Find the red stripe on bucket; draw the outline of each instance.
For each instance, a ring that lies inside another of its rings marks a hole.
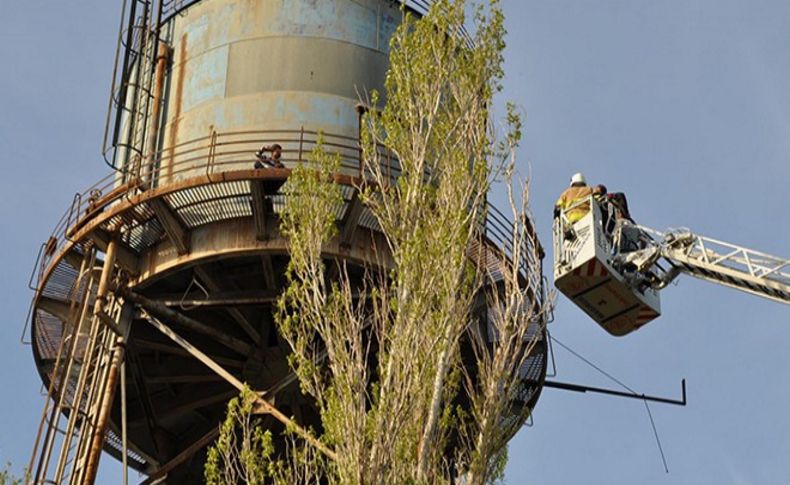
[[[606,276],[610,273],[609,272],[605,265],[601,264],[599,268],[599,276]]]
[[[653,319],[657,316],[657,313],[653,310],[646,306],[642,306],[638,312],[636,320],[637,324],[641,324]]]
[[[595,274],[596,269],[597,265],[597,261],[598,260],[594,259],[588,263],[587,268],[587,276],[594,276]]]

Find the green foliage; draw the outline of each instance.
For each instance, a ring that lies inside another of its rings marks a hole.
[[[11,471],[12,464],[9,461],[0,471],[0,485],[23,485],[26,481],[26,479],[15,476]]]
[[[262,430],[259,422],[253,419],[253,410],[256,398],[254,392],[245,386],[240,395],[229,402],[226,417],[220,427],[220,433],[216,442],[208,451],[205,473],[206,484],[219,485],[240,483],[261,484],[274,477],[277,464],[272,458],[274,451],[271,432]]]
[[[240,468],[260,482],[364,484],[373,483],[448,484],[464,472],[468,484],[494,483],[502,477],[507,454],[499,424],[508,411],[512,380],[516,378],[525,340],[516,330],[504,356],[478,353],[481,382],[473,382],[461,362],[460,343],[478,323],[472,312],[484,288],[485,270],[475,256],[481,245],[479,228],[486,218],[485,197],[498,173],[512,173],[506,161],[521,138],[521,120],[513,105],[508,105],[505,136],[499,141],[492,130],[490,107],[501,86],[505,29],[497,0],[473,7],[473,36],[468,39],[459,27],[468,23],[466,0],[437,0],[422,20],[407,14],[391,40],[390,68],[385,81],[386,104],[378,111],[380,94],[373,91],[361,131],[364,181],[358,188],[361,201],[377,220],[387,247],[378,249],[378,261],[367,261],[365,281],[350,281],[344,265],[339,263],[329,272],[324,261],[327,253],[339,251],[335,215],[344,202],[334,176],[341,171],[338,157],[327,154],[320,143],[307,164],[294,169],[283,189],[286,201],[280,228],[289,240],[290,261],[286,274],[288,286],[277,304],[276,319],[279,331],[293,349],[289,362],[297,375],[302,392],[313,398],[319,409],[323,434],[320,442],[331,447],[336,458],[329,461],[308,444],[294,441],[288,450],[274,450],[272,437],[249,423],[248,390],[232,402],[217,445],[210,451],[205,475],[209,483],[235,483],[224,478],[241,476]],[[525,329],[523,293],[516,281],[503,330]],[[467,410],[456,405],[456,397],[464,390],[472,404]]]
[[[458,343],[471,314],[472,301],[479,288],[479,274],[471,268],[468,251],[477,236],[477,228],[484,217],[484,202],[496,167],[492,158],[496,153],[489,122],[489,110],[493,95],[501,89],[503,37],[503,18],[496,2],[475,9],[473,39],[464,38],[458,26],[466,24],[466,1],[436,1],[427,16],[419,21],[407,16],[391,41],[391,65],[386,79],[387,101],[382,111],[371,110],[366,117],[362,135],[367,170],[377,183],[368,187],[363,199],[382,227],[393,256],[391,314],[391,331],[382,336],[379,373],[383,381],[378,398],[387,410],[407,392],[415,412],[403,426],[394,426],[384,418],[377,431],[397,428],[392,444],[398,449],[419,451],[411,458],[421,480],[437,480],[439,475],[426,469],[439,467],[443,438],[451,426],[447,407],[455,395],[449,374],[457,363]],[[381,169],[381,157],[377,156],[381,145],[393,153],[401,168],[396,181]],[[374,104],[379,98],[375,92],[371,97]]]
[[[507,446],[504,446],[489,459],[488,470],[489,476],[486,483],[495,484],[499,484],[504,483],[505,470],[508,459],[508,450]]]
[[[331,156],[324,151],[321,139],[311,155],[309,164],[295,167],[283,189],[287,202],[281,216],[281,228],[289,243],[290,259],[286,274],[289,284],[278,303],[277,323],[281,333],[294,349],[290,357],[290,364],[297,374],[303,391],[318,398],[323,398],[317,390],[324,386],[318,364],[317,334],[327,318],[324,308],[329,304],[322,257],[323,244],[337,233],[334,213],[343,202],[339,185],[334,183],[334,174],[339,173],[340,161],[338,156]],[[302,311],[291,311],[297,307]]]
[[[496,2],[474,9],[475,35],[471,40],[463,36],[458,26],[466,24],[466,1],[438,0],[420,21],[407,14],[391,41],[390,69],[385,82],[387,102],[382,111],[370,110],[362,127],[364,170],[374,182],[361,187],[361,199],[382,228],[392,260],[387,269],[388,279],[365,287],[374,317],[361,315],[349,297],[348,281],[328,287],[321,253],[332,238],[335,219],[331,204],[339,204],[338,188],[329,178],[337,167],[319,149],[310,167],[301,167],[289,180],[282,229],[290,239],[289,286],[279,305],[278,326],[295,351],[292,360],[303,390],[318,401],[325,433],[323,439],[338,451],[337,480],[349,483],[364,483],[382,478],[391,482],[443,482],[451,476],[443,455],[448,437],[461,423],[451,405],[460,388],[459,340],[469,322],[472,303],[480,285],[478,274],[468,258],[468,249],[475,239],[494,168],[491,157],[497,154],[490,130],[489,111],[493,95],[501,89],[504,20]],[[371,319],[378,348],[376,376],[367,375],[366,345],[359,337],[365,321]],[[399,164],[395,178],[380,149],[385,146]],[[319,366],[318,341],[327,346],[327,363]],[[508,123],[521,128],[513,110]],[[510,130],[513,141],[521,135],[517,130]],[[370,94],[375,107],[380,94]]]

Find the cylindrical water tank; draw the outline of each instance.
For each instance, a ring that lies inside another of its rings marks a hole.
[[[204,0],[173,17],[166,29],[172,45],[172,63],[165,96],[166,106],[160,142],[162,150],[160,184],[190,173],[183,170],[183,164],[174,170],[167,167],[173,162],[169,154],[182,143],[218,132],[223,133],[243,131],[269,132],[282,130],[322,132],[354,138],[358,132],[358,115],[354,107],[373,89],[383,92],[383,84],[388,64],[389,41],[402,16],[398,2],[375,0]],[[285,142],[286,160],[297,148],[294,142]]]
[[[316,405],[302,393],[288,365],[289,347],[275,328],[273,305],[286,283],[285,273],[289,260],[288,240],[280,233],[277,215],[286,196],[279,190],[296,164],[304,162],[323,132],[326,150],[340,156],[342,200],[335,209],[339,232],[322,250],[329,272],[337,261],[347,264],[349,278],[361,280],[367,269],[389,265],[386,242],[374,217],[361,203],[356,191],[364,174],[359,171],[359,104],[373,88],[383,93],[390,38],[402,19],[401,2],[388,0],[163,0],[164,22],[154,30],[166,47],[150,42],[148,25],[157,12],[145,10],[160,2],[128,0],[130,27],[121,33],[125,50],[113,98],[118,102],[111,141],[113,165],[121,171],[78,195],[43,250],[32,321],[33,352],[43,380],[68,400],[81,397],[78,374],[91,365],[83,347],[73,344],[72,359],[58,360],[63,344],[79,340],[81,325],[106,325],[98,318],[77,324],[72,308],[93,306],[91,275],[100,270],[110,244],[118,260],[104,268],[133,293],[110,295],[119,306],[116,322],[101,331],[126,329],[126,406],[108,389],[111,403],[105,449],[117,456],[122,455],[121,428],[126,417],[130,465],[158,477],[167,474],[168,483],[193,483],[201,478],[206,444],[212,439],[230,398],[239,392],[229,381],[208,369],[203,361],[153,327],[145,313],[128,309],[132,302],[142,308],[154,300],[163,316],[179,312],[189,318],[169,321],[178,333],[238,380],[269,393],[279,409],[305,427],[321,428]],[[514,410],[535,406],[546,369],[545,336],[522,367],[523,389],[513,401]],[[485,246],[506,248],[513,226],[492,207],[486,221]],[[265,169],[256,162],[256,150],[281,144],[283,166]],[[280,421],[264,418],[264,425],[279,435],[284,428]],[[407,10],[424,13],[424,0],[405,1]],[[397,162],[387,158],[391,170],[397,171]]]

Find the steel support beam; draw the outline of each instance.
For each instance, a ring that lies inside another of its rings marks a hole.
[[[359,197],[359,191],[355,190],[349,203],[348,209],[345,214],[341,226],[340,235],[340,242],[341,246],[347,246],[351,244],[363,209],[363,205]]]
[[[168,462],[160,467],[154,472],[144,481],[139,485],[151,485],[161,478],[165,477],[168,473],[186,461],[202,449],[207,446],[217,438],[219,434],[219,427],[213,427],[210,431],[198,439]]]
[[[176,249],[177,254],[182,255],[189,253],[190,247],[190,231],[177,214],[162,198],[158,198],[150,200],[149,205],[156,215],[168,237]]]
[[[208,336],[225,346],[233,350],[242,355],[246,356],[251,353],[254,347],[241,339],[231,336],[214,327],[193,319],[171,309],[159,302],[149,299],[124,287],[118,289],[118,293],[126,300],[135,303],[147,311],[195,332]]]
[[[259,333],[255,328],[238,308],[227,308],[226,311],[250,337],[256,344],[260,344],[261,338]],[[203,284],[210,293],[221,293],[221,287],[215,280],[206,270],[199,266],[195,266],[193,270],[195,275]]]
[[[197,399],[191,400],[170,408],[162,409],[157,409],[157,417],[158,421],[164,422],[171,418],[178,417],[199,408],[230,400],[239,393],[234,390],[229,390],[204,396]],[[127,423],[129,427],[139,427],[144,423],[145,417],[137,417]]]
[[[100,459],[106,431],[114,398],[119,368],[124,359],[125,341],[123,337],[116,337],[106,381],[98,410],[99,414],[96,421],[96,428],[92,432],[87,458],[84,478],[86,483],[90,484],[94,483]],[[94,304],[94,317],[96,318],[104,312],[109,286],[114,273],[116,259],[120,245],[116,237],[109,241],[97,291],[96,300]]]
[[[132,344],[139,354],[139,349],[144,349],[171,355],[192,358],[192,355],[180,347],[175,347],[171,345],[164,343],[137,337],[135,337]],[[244,362],[228,358],[210,355],[211,358],[217,362],[227,367],[243,368]]]
[[[155,317],[144,312],[143,315],[149,323],[193,355],[201,362],[218,374],[239,391],[244,390],[244,384],[198,349],[192,345]],[[307,431],[282,413],[271,403],[259,394],[256,394],[256,405],[260,407],[264,411],[279,421],[288,428],[294,430],[298,435],[324,454],[329,458],[335,460],[336,456],[335,452],[330,449],[318,440]]]
[[[137,254],[119,242],[118,241],[116,252],[116,261],[120,266],[131,274],[135,275],[139,273],[139,258]],[[113,238],[109,233],[97,228],[90,233],[90,237],[96,246],[101,250],[106,253],[108,250],[109,245]]]
[[[146,376],[146,381],[151,384],[185,384],[204,383],[222,381],[221,377],[215,374],[197,375],[186,374],[182,375],[173,375],[151,376]]]
[[[45,296],[41,296],[36,303],[37,308],[45,311],[65,322],[67,322],[69,318],[71,309],[70,304],[64,301]]]
[[[681,399],[675,399],[636,393],[589,386],[577,384],[562,382],[546,380],[542,384],[535,382],[534,385],[541,385],[546,388],[554,388],[569,391],[584,393],[588,392],[604,394],[633,399],[683,406],[687,405],[686,386],[685,378],[681,382]]]
[[[250,187],[252,199],[251,203],[255,228],[256,238],[261,241],[268,239],[267,222],[268,215],[271,213],[269,203],[266,198],[265,188],[263,180],[251,180]]]
[[[92,437],[92,441],[90,446],[85,475],[85,483],[92,484],[94,483],[104,442],[117,382],[119,369],[124,357],[124,342],[122,338],[118,338],[114,350],[107,379],[105,390],[105,394],[102,398],[102,402],[97,423],[97,427]]]
[[[275,276],[273,263],[271,254],[265,253],[261,255],[261,259],[264,281],[266,290],[271,291],[275,291],[277,288]]]
[[[208,296],[204,298],[186,299],[179,297],[176,299],[165,297],[166,299],[155,300],[169,307],[187,307],[191,308],[200,307],[229,307],[255,305],[270,305],[276,302],[280,295],[272,291],[230,291],[212,293]]]

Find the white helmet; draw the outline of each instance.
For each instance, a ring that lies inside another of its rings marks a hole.
[[[571,178],[571,186],[578,185],[586,185],[586,180],[583,174],[579,172],[574,174]]]

